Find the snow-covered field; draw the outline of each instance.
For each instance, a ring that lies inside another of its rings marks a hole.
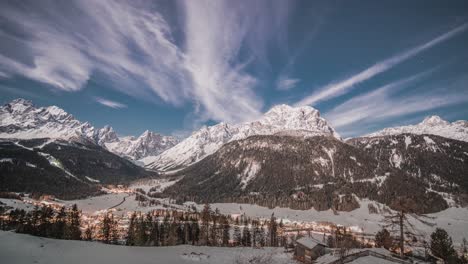
[[[382,228],[383,214],[369,214],[368,205],[372,204],[377,207],[384,207],[378,203],[364,199],[360,201],[361,207],[350,212],[333,212],[332,210],[322,211],[317,211],[313,209],[307,210],[295,210],[287,208],[275,208],[271,209],[256,205],[248,204],[226,203],[214,203],[210,205],[212,209],[218,208],[221,213],[235,216],[245,214],[252,217],[269,219],[273,213],[278,219],[282,219],[284,223],[306,225],[321,222],[329,222],[349,227],[355,232],[373,234]],[[436,227],[446,229],[456,245],[461,243],[463,238],[468,238],[468,208],[460,208],[452,207],[443,211],[427,215],[435,220],[428,220],[436,225],[434,226],[428,226],[414,219],[412,222],[421,234],[429,237]],[[76,203],[85,212],[93,212],[109,208],[122,201],[123,197],[129,195],[124,193],[117,194],[109,194],[97,197],[93,197],[82,200],[66,201],[70,204]],[[115,208],[117,212],[140,211],[145,212],[159,208],[164,208],[161,206],[145,207],[139,207],[133,196],[127,197],[125,202]],[[203,205],[187,203],[184,206],[172,204],[170,206],[177,207],[182,210],[187,209],[190,205],[195,205],[198,210],[202,210]],[[167,200],[160,199],[161,202],[169,204]]]
[[[189,246],[157,247],[128,247],[124,246],[108,245],[96,242],[74,241],[43,238],[10,232],[0,231],[0,255],[1,263],[16,264],[36,263],[55,264],[95,263],[104,264],[134,263],[143,264],[176,264],[199,263],[215,264],[232,263],[248,263],[253,258],[263,258],[267,263],[276,264],[296,263],[290,254],[284,253],[282,248],[266,248],[262,249],[242,248],[204,247]]]
[[[299,225],[302,227],[310,225],[311,226],[321,222],[329,222],[345,226],[358,233],[369,234],[374,234],[382,228],[383,214],[370,214],[368,207],[370,203],[377,208],[384,208],[382,204],[364,199],[360,201],[360,208],[349,212],[317,211],[313,209],[307,210],[295,210],[287,208],[275,208],[271,209],[257,205],[230,203],[215,203],[210,205],[213,210],[218,208],[220,213],[234,216],[238,216],[244,214],[250,217],[269,219],[273,213],[277,219],[282,219],[284,223],[290,226]],[[104,195],[80,200],[64,201],[58,202],[68,205],[77,204],[82,211],[87,214],[95,214],[101,211],[111,208],[115,209],[114,215],[123,215],[131,211],[136,211],[147,212],[156,209],[161,209],[169,207],[181,210],[188,210],[193,206],[202,211],[203,205],[191,203],[186,203],[183,205],[172,204],[166,199],[157,199],[167,207],[162,205],[141,207],[135,199],[135,194],[123,193],[112,193]],[[428,216],[435,219],[427,221],[434,223],[434,226],[429,226],[418,221],[412,218],[412,222],[416,227],[418,232],[428,240],[431,233],[438,227],[445,229],[452,238],[454,243],[459,246],[463,238],[468,238],[468,208],[460,208],[452,207],[445,210]],[[1,201],[13,207],[25,208],[25,206],[22,202],[17,200],[1,199]]]

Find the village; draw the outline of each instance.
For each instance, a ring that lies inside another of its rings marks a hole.
[[[426,242],[409,236],[405,238],[407,244],[402,255],[397,244],[386,241],[376,241],[375,234],[360,232],[354,228],[321,221],[293,222],[278,218],[273,215],[269,218],[258,218],[240,214],[222,215],[218,209],[205,204],[201,210],[193,204],[178,205],[166,200],[148,196],[146,192],[138,188],[127,188],[123,186],[109,186],[105,189],[108,195],[117,195],[121,200],[106,208],[94,211],[86,209],[80,212],[80,228],[83,240],[100,241],[110,244],[133,246],[173,246],[181,244],[204,245],[219,247],[250,247],[254,248],[273,247],[280,247],[296,261],[308,263],[429,263],[442,260],[431,254]],[[9,203],[4,203],[1,219],[2,223],[11,222],[13,206],[31,211],[46,207],[58,212],[69,205],[51,196],[45,196],[34,199],[27,195],[22,194],[16,199],[9,199]],[[140,211],[129,210],[118,206],[130,201],[139,205]]]

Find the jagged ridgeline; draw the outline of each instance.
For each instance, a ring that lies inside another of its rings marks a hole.
[[[431,190],[424,177],[417,177],[380,159],[378,155],[359,146],[351,145],[330,136],[300,137],[272,135],[268,136],[253,136],[246,139],[232,142],[225,145],[218,151],[199,162],[177,173],[173,176],[183,178],[166,190],[166,194],[180,200],[194,200],[200,202],[250,202],[270,207],[279,206],[300,209],[314,208],[318,210],[332,209],[349,211],[359,207],[358,199],[367,198],[389,205],[399,196],[408,196],[415,200],[418,205],[418,211],[424,213],[435,212],[447,208],[447,203],[441,195]]]
[[[136,179],[154,176],[157,173],[149,172],[127,160],[116,155],[95,144],[84,142],[44,139],[20,140],[2,139],[0,143],[0,191],[26,192],[30,193],[51,194],[64,199],[73,199],[99,193],[99,184],[124,184]]]

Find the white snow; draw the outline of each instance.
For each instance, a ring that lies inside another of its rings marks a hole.
[[[429,137],[427,136],[425,136],[423,137],[426,143],[427,144],[432,145],[430,144],[435,144],[435,142]]]
[[[271,135],[280,133],[295,134],[295,131],[303,131],[297,135],[307,134],[307,136],[318,135],[332,136],[338,139],[342,139],[340,137],[325,119],[321,118],[318,110],[308,106],[300,107],[293,107],[285,105],[279,105],[274,107],[260,118],[255,121],[238,124],[232,124],[220,123],[214,126],[204,127],[197,131],[187,138],[175,146],[154,157],[150,157],[140,160],[150,168],[166,171],[180,167],[184,167],[196,162],[213,153],[219,149],[222,145],[231,141],[243,139],[253,135]]]
[[[26,166],[34,168],[36,168],[38,167],[34,164],[27,162],[26,161]]]
[[[333,156],[336,150],[334,148],[330,149],[328,149],[324,147],[321,148],[327,153],[327,154],[331,162],[332,170],[332,176],[335,177],[335,170]]]
[[[2,158],[1,160],[0,158],[0,163],[9,163],[13,164],[13,159],[11,158]]]
[[[163,247],[132,247],[113,245],[108,245],[97,242],[93,242],[62,240],[44,238],[4,231],[0,231],[0,255],[2,259],[2,263],[21,263],[74,264],[89,263],[112,264],[126,264],[130,263],[149,264],[167,263],[176,264],[202,263],[211,264],[224,264],[240,262],[241,263],[247,263],[254,257],[262,257],[270,259],[272,264],[277,264],[298,263],[292,260],[292,255],[283,253],[284,248],[265,248],[261,249],[245,248],[236,248],[196,246],[190,246],[186,245]]]
[[[99,180],[91,178],[92,177],[85,176],[86,179],[91,182],[97,183],[101,182]]]
[[[257,173],[261,168],[261,164],[255,161],[251,161],[245,169],[243,173],[240,175],[241,181],[242,189],[245,189],[249,182],[256,177]]]
[[[322,158],[324,157],[320,157],[313,160],[314,163],[318,163],[319,164],[323,167],[328,167],[328,164],[329,160]]]
[[[396,149],[392,149],[392,153],[390,157],[390,164],[397,168],[401,168],[401,164],[403,161],[403,157],[399,154],[396,151]]]
[[[396,135],[405,133],[416,134],[427,134],[436,135],[452,139],[468,142],[468,121],[461,120],[457,121],[451,123],[444,120],[437,116],[426,117],[421,123],[415,125],[411,125],[398,127],[387,128],[364,136],[367,137],[375,137],[389,135]]]
[[[64,167],[60,161],[48,153],[38,152],[38,154],[46,158],[52,166],[54,166],[60,169],[66,173],[67,175],[68,176],[73,178],[79,181],[81,181],[80,179],[71,173]]]
[[[17,130],[0,133],[0,138],[21,139],[44,138],[50,138],[37,148],[42,148],[57,139],[70,140],[80,139],[82,138],[96,143],[121,156],[137,159],[151,155],[156,155],[173,146],[179,141],[175,138],[170,136],[164,136],[153,132],[147,131],[137,138],[129,137],[125,137],[119,138],[112,128],[108,126],[100,129],[96,129],[87,122],[81,122],[57,106],[41,107],[35,108],[31,101],[22,99],[16,99],[9,103],[0,107],[0,127],[7,126],[11,126],[20,127]]]
[[[412,140],[410,136],[405,136],[405,148],[407,149],[410,144],[411,146]]]
[[[366,199],[359,200],[360,208],[354,210],[349,212],[334,212],[333,210],[317,211],[315,209],[303,210],[297,210],[277,207],[272,209],[256,205],[249,204],[227,203],[212,203],[210,208],[218,208],[221,214],[238,215],[245,214],[250,217],[269,219],[273,213],[278,219],[282,219],[284,223],[308,225],[312,226],[318,223],[328,222],[346,226],[357,232],[361,232],[364,234],[374,234],[382,228],[383,218],[383,214],[370,214],[368,208],[370,204],[379,209],[381,213],[385,212],[384,208],[389,209],[385,205]],[[162,204],[153,206],[140,206],[135,199],[135,194],[129,193],[112,193],[80,200],[63,201],[57,200],[56,203],[69,206],[75,204],[86,214],[97,214],[114,206],[114,214],[123,216],[132,211],[140,211],[144,213],[153,210],[158,209],[171,208],[179,210],[188,210],[192,206],[196,206],[198,210],[202,210],[203,205],[190,202],[180,205],[175,204],[167,199],[156,199]],[[445,229],[453,239],[455,244],[460,245],[464,237],[468,237],[468,208],[452,207],[437,213],[426,215],[435,219],[430,221],[435,223],[435,226],[428,226],[412,218],[412,222],[421,234],[427,237],[438,227]],[[30,206],[19,200],[4,199],[0,199],[0,201],[4,202],[13,207],[19,207]],[[386,176],[378,176],[373,180],[383,182]]]

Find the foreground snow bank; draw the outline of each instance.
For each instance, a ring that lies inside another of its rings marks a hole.
[[[156,247],[132,247],[109,245],[93,242],[60,240],[37,237],[9,232],[0,231],[0,255],[3,263],[10,263],[21,264],[25,263],[70,264],[81,263],[120,264],[118,263],[126,264],[130,263],[147,264],[169,263],[173,264],[200,263],[214,264],[231,263],[248,263],[251,259],[256,258],[267,259],[268,263],[277,264],[296,263],[289,254],[283,253],[283,248],[267,248],[263,249],[241,248],[199,247],[192,246]]]

